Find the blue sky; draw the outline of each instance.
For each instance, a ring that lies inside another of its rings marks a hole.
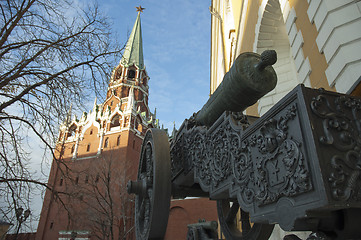
[[[178,128],[185,118],[189,118],[193,113],[199,110],[209,97],[210,41],[210,15],[209,10],[210,0],[164,0],[160,1],[140,0],[99,0],[99,7],[112,21],[119,42],[125,44],[135,21],[137,14],[135,7],[140,5],[146,9],[141,15],[144,57],[146,67],[150,80],[150,93],[149,104],[152,112],[157,107],[157,117],[163,125],[171,131],[173,127],[173,120]]]

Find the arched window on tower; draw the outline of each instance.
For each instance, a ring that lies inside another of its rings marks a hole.
[[[142,132],[142,126],[141,122],[142,122],[140,118],[138,117],[135,123],[135,124],[134,128],[141,132]]]
[[[130,69],[128,72],[128,78],[130,79],[134,79],[135,77],[135,73],[136,73],[134,69]]]
[[[107,148],[109,145],[109,139],[108,136],[105,140],[104,144],[104,148]]]
[[[140,133],[141,132],[143,131],[143,127],[142,124],[138,123],[137,129]]]
[[[120,115],[116,114],[112,119],[110,125],[110,127],[111,129],[115,127],[120,127],[120,122],[121,118],[120,120]]]
[[[121,136],[120,134],[117,138],[117,146],[121,145],[120,144],[120,140]]]
[[[115,79],[119,79],[121,76],[122,72],[122,68],[119,68],[116,70]]]
[[[127,116],[126,118],[125,116],[124,124],[125,126],[129,126],[129,116]]]

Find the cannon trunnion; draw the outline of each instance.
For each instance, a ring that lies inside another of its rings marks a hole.
[[[358,225],[361,219],[361,99],[342,94],[307,88],[302,85],[298,86],[260,118],[256,120],[237,111],[223,102],[224,96],[219,98],[227,88],[223,85],[222,89],[196,114],[184,122],[169,144],[158,130],[149,130],[143,143],[137,181],[129,183],[128,191],[137,194],[136,217],[141,219],[136,222],[137,239],[158,239],[164,236],[165,227],[153,227],[151,220],[158,216],[164,224],[169,211],[153,201],[168,202],[171,194],[174,198],[194,197],[207,197],[217,201],[217,206],[220,226],[226,239],[268,239],[273,229],[273,224],[279,223],[282,229],[289,231],[300,231],[305,230],[322,233],[330,239],[360,239],[361,229]],[[257,71],[263,71],[268,54],[257,64],[249,64]],[[250,98],[248,102],[240,104],[238,109],[242,110],[255,101]],[[266,79],[274,80],[272,67],[268,65],[267,70],[271,74]],[[211,111],[223,111],[216,119]],[[240,210],[241,224],[235,221]],[[166,190],[160,194],[160,185]],[[163,175],[160,170],[169,169]],[[245,93],[249,92],[256,91],[247,89]],[[260,55],[254,55],[259,61]],[[264,95],[268,90],[259,94]]]

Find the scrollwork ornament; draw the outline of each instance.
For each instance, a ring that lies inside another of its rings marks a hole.
[[[253,164],[250,157],[249,151],[250,145],[248,141],[246,141],[239,143],[240,139],[237,139],[237,142],[234,138],[234,144],[230,144],[233,146],[237,146],[234,151],[231,151],[231,160],[233,179],[235,185],[239,188],[238,192],[245,203],[250,204],[254,201],[255,191]]]
[[[186,137],[186,149],[188,149],[192,151],[187,151],[186,157],[184,161],[184,163],[188,168],[188,169],[192,168],[194,163],[197,163],[201,161],[206,161],[205,154],[205,145],[204,143],[205,139],[202,133],[198,131],[193,131],[191,134]]]
[[[233,172],[236,182],[241,185],[247,185],[250,179],[251,174],[252,170],[252,165],[248,156],[246,153],[241,153],[236,156],[237,157],[232,157],[233,167]]]
[[[260,135],[252,137],[253,140],[257,139],[256,142],[261,153],[270,153],[276,150],[279,145],[286,139],[287,135],[287,122],[292,119],[296,116],[296,109],[295,105],[290,106],[283,117],[282,115],[279,120],[272,118],[264,123],[264,124],[260,129]]]
[[[336,200],[340,200],[345,201],[351,199],[358,201],[361,201],[361,186],[360,182],[361,168],[361,153],[354,151],[348,151],[345,158],[338,155],[332,156],[331,163],[333,170],[330,175],[329,181],[330,181],[332,189],[332,195]]]
[[[171,156],[171,168],[172,176],[176,176],[183,168],[182,153],[184,148],[183,144],[184,138],[182,135],[175,143],[171,150],[170,154]]]
[[[213,136],[211,140],[210,148],[208,148],[211,153],[211,158],[210,165],[212,176],[214,186],[218,186],[221,181],[228,177],[231,171],[230,158],[230,152],[231,148],[229,138],[227,137],[226,128],[222,126],[222,127],[218,129]]]
[[[249,122],[247,116],[245,115],[241,112],[231,112],[231,116],[232,118],[237,124],[242,125],[243,125],[245,129],[246,128],[249,126]]]
[[[193,132],[192,130],[190,135],[188,135],[188,139],[190,140],[187,145],[188,153],[190,153],[190,156],[188,157],[194,164],[196,175],[200,181],[201,185],[206,187],[207,188],[208,188],[212,181],[212,177],[210,168],[209,164],[210,164],[209,158],[207,152],[208,152],[207,147],[207,141],[206,134],[203,132],[198,131],[194,130]]]
[[[231,127],[230,118],[228,118],[217,127],[217,128],[210,131],[197,131],[198,127],[192,128],[187,135],[186,147],[187,151],[190,155],[186,157],[190,159],[194,162],[195,177],[202,187],[207,191],[218,187],[221,182],[226,180],[232,173],[231,160],[231,154],[236,153],[240,147],[240,133]]]
[[[361,100],[347,96],[330,97],[323,94],[321,94],[313,98],[311,105],[312,112],[317,116],[322,119],[322,134],[319,138],[319,142],[324,145],[334,147],[338,152],[329,158],[331,169],[329,175],[329,179],[332,197],[338,201],[344,201],[348,200],[361,201],[361,153],[361,114]]]
[[[297,116],[297,109],[294,103],[278,119],[272,118],[264,122],[259,131],[251,136],[243,142],[240,153],[234,155],[232,164],[234,177],[240,186],[247,186],[247,188],[241,187],[241,192],[246,192],[249,194],[242,194],[242,198],[246,202],[252,198],[261,205],[277,201],[280,197],[285,196],[290,197],[305,192],[310,191],[312,187],[309,170],[301,149],[301,144],[294,140],[292,136],[289,136],[288,129],[288,124]]]
[[[313,99],[311,103],[311,109],[314,114],[320,118],[322,118],[323,135],[319,137],[319,140],[322,144],[335,146],[334,147],[341,151],[347,151],[352,149],[358,144],[360,144],[360,137],[361,132],[359,116],[358,118],[357,113],[359,111],[360,105],[359,101],[349,99],[344,96],[336,98],[333,105],[327,97],[323,95],[319,95]],[[346,114],[345,110],[351,111],[351,114],[347,114]]]

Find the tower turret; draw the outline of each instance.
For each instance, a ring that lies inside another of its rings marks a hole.
[[[128,40],[122,57],[118,65],[113,70],[109,84],[106,101],[105,101],[103,109],[110,109],[110,116],[114,116],[114,111],[121,110],[118,114],[123,115],[124,123],[123,127],[128,127],[135,130],[143,129],[144,130],[150,126],[154,127],[156,121],[149,109],[148,104],[149,89],[148,84],[149,78],[144,64],[143,49],[140,14],[144,8],[137,7],[138,13],[136,20]]]
[[[136,66],[139,70],[144,70],[144,63],[143,50],[142,37],[141,28],[140,11],[139,11],[134,25],[125,48],[124,51],[122,58],[120,62],[124,67]]]

